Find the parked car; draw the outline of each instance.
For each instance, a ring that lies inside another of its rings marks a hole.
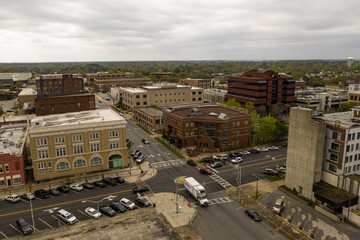
[[[127,209],[134,209],[136,206],[132,201],[126,198],[122,198],[120,201],[120,203],[124,205]]]
[[[85,209],[85,213],[89,216],[93,218],[97,219],[101,217],[101,213],[99,212],[95,209],[91,207],[89,207]]]
[[[19,201],[20,200],[19,196],[15,194],[10,194],[12,195],[7,195],[5,198],[5,200],[10,201],[8,202],[13,202],[14,203]]]
[[[216,160],[227,160],[227,155],[225,154],[220,154],[216,156],[213,156],[213,159]]]
[[[231,159],[231,161],[233,164],[237,164],[243,162],[243,159],[241,157],[238,157]]]
[[[72,185],[69,187],[73,190],[78,191],[82,191],[83,190],[83,186],[79,184],[74,184],[76,185]]]
[[[117,214],[116,213],[113,209],[108,206],[101,206],[99,209],[100,213],[107,216],[112,217],[113,217]]]
[[[138,157],[142,156],[142,153],[140,151],[136,153],[135,154],[133,157],[135,159],[140,158]]]
[[[146,158],[142,155],[140,155],[140,156],[136,158],[136,162],[138,163],[142,163],[145,159]]]
[[[28,235],[32,233],[33,231],[33,229],[29,223],[23,218],[20,218],[16,220],[16,228],[24,235]]]
[[[277,167],[276,170],[278,173],[285,174],[286,172],[286,168],[282,167]]]
[[[202,161],[200,162],[205,163],[212,163],[213,162],[213,158],[211,157],[206,157],[200,160]]]
[[[274,170],[269,168],[265,168],[264,170],[264,174],[267,175],[277,176],[278,174],[278,172]]]
[[[142,141],[144,144],[149,145],[150,143],[147,139],[143,138]]]
[[[142,206],[147,207],[151,206],[151,204],[145,197],[139,196],[135,199],[135,203],[137,203]]]
[[[150,189],[146,186],[135,186],[137,187],[133,188],[133,193],[139,193],[148,191]]]
[[[137,150],[132,150],[131,152],[131,156],[133,156],[138,152],[140,152],[140,150],[136,149]]]
[[[48,198],[49,196],[49,195],[48,191],[47,191],[43,189],[38,189],[40,190],[36,190],[34,193],[35,197],[42,199]]]
[[[114,177],[116,178],[112,178],[115,179],[118,183],[122,183],[120,184],[125,183],[125,180],[121,177]]]
[[[101,181],[108,185],[115,186],[113,185],[117,185],[117,180],[113,179],[114,178],[106,177],[108,178],[103,178]]]
[[[222,163],[218,161],[216,162],[215,162],[211,164],[210,165],[211,168],[215,168],[223,166],[222,165]]]
[[[268,150],[279,150],[279,147],[275,146],[272,146],[268,147]]]
[[[240,152],[241,155],[248,155],[252,153],[250,152],[245,150],[245,151]]]
[[[266,148],[263,147],[261,148],[256,149],[261,152],[265,152],[270,151]]]
[[[102,181],[95,181],[94,183],[93,181],[93,185],[96,187],[98,187],[102,188],[106,187],[106,184]]]
[[[251,149],[248,151],[252,154],[256,154],[261,152],[260,151],[256,149]]]
[[[21,198],[28,201],[31,200],[35,199],[35,196],[31,193],[26,193],[20,196],[20,198]]]
[[[73,224],[77,222],[78,221],[76,217],[74,215],[67,211],[63,209],[62,209],[58,211],[57,215],[60,220],[67,224]]]
[[[201,174],[205,174],[210,175],[212,174],[212,171],[204,167],[203,167],[199,169],[199,171]]]
[[[117,202],[112,202],[110,205],[111,208],[115,211],[119,213],[125,212],[126,210],[126,208],[121,203]]]
[[[54,196],[58,196],[60,194],[58,190],[56,189],[51,189],[47,191],[49,195]]]
[[[229,157],[234,158],[243,156],[239,153],[235,152],[236,153],[231,153],[230,152]]]
[[[94,188],[95,187],[94,184],[90,183],[83,183],[82,186],[85,190],[86,189],[90,190]]]
[[[273,206],[272,211],[277,214],[280,214],[284,204],[284,199],[280,198],[279,200],[278,198]]]
[[[248,210],[245,210],[245,213],[251,218],[256,221],[261,221],[262,219],[258,214],[256,211],[250,209],[246,209]]]
[[[69,193],[70,189],[70,188],[64,185],[62,186],[57,187],[57,190],[61,193]]]

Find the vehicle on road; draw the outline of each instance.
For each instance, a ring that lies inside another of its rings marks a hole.
[[[257,149],[251,149],[248,151],[252,154],[257,154],[261,152]]]
[[[70,188],[64,185],[62,186],[57,187],[57,190],[61,193],[69,193],[70,189]]]
[[[142,153],[140,151],[136,153],[135,154],[133,157],[135,159],[140,158],[138,157],[142,156]]]
[[[58,190],[56,189],[51,189],[47,191],[49,195],[54,196],[58,196],[60,194]]]
[[[232,158],[240,157],[243,156],[239,153],[236,152],[234,153],[229,154],[229,157]]]
[[[256,211],[250,209],[246,209],[248,210],[245,210],[245,213],[251,218],[256,221],[261,221],[262,219],[258,214]]]
[[[132,201],[126,198],[122,198],[119,202],[124,205],[127,209],[134,209],[136,206]]]
[[[76,185],[72,185],[69,187],[73,190],[78,191],[82,191],[83,190],[83,186],[79,184],[74,184]]]
[[[85,213],[89,216],[93,218],[97,219],[101,217],[101,213],[99,212],[95,209],[91,207],[89,207],[85,209]]]
[[[218,161],[216,162],[215,162],[211,164],[210,165],[211,168],[215,168],[223,166],[222,165],[222,163]]]
[[[280,198],[281,199],[277,199],[273,206],[272,211],[277,214],[280,214],[282,209],[283,209],[284,201],[284,199]]]
[[[90,190],[94,188],[95,187],[94,184],[90,183],[83,183],[82,186],[85,190],[86,189]]]
[[[49,192],[43,189],[38,189],[40,190],[36,190],[34,193],[35,197],[42,199],[48,198],[49,196]]]
[[[28,235],[32,233],[33,231],[33,229],[29,223],[23,218],[20,218],[16,220],[16,228],[24,235]]]
[[[277,176],[278,174],[278,172],[273,169],[267,168],[264,169],[264,174],[267,175]]]
[[[142,155],[140,155],[140,156],[136,158],[136,162],[138,163],[142,163],[145,159],[146,158]]]
[[[125,181],[122,177],[114,177],[116,178],[112,178],[114,179],[119,183],[121,184],[126,182]]]
[[[233,164],[237,164],[243,162],[243,159],[241,157],[238,157],[231,159],[231,161]]]
[[[151,204],[145,197],[139,196],[135,199],[135,203],[136,203],[144,207],[148,207],[152,205]]]
[[[110,205],[111,208],[115,211],[119,213],[125,212],[126,210],[126,208],[121,203],[117,202],[112,202]]]
[[[97,181],[93,182],[93,185],[96,187],[102,188],[106,187],[106,184],[102,181]]]
[[[250,152],[245,150],[245,151],[240,152],[241,155],[250,155],[252,153]]]
[[[184,185],[188,193],[195,199],[199,202],[201,206],[208,206],[209,202],[208,198],[207,200],[207,195],[205,191],[205,188],[200,184],[192,177],[186,177],[184,180]]]
[[[286,172],[286,168],[284,167],[277,167],[276,170],[278,173],[285,174]]]
[[[112,217],[113,217],[117,214],[116,213],[111,207],[107,206],[101,206],[99,209],[100,213],[107,216]]]
[[[135,186],[137,187],[133,188],[133,193],[139,193],[148,191],[150,189],[146,186]]]
[[[136,149],[131,151],[131,156],[133,156],[138,152],[140,152],[140,150]]]
[[[270,151],[266,148],[263,147],[261,148],[256,149],[261,152],[265,152]]]
[[[74,224],[78,221],[76,217],[74,215],[67,211],[63,209],[62,209],[58,211],[57,215],[60,220],[67,224]]]
[[[268,147],[268,150],[279,150],[279,147],[275,146],[272,146]]]
[[[199,169],[199,172],[202,174],[211,175],[212,173],[212,171],[204,167],[203,167]]]
[[[113,186],[117,185],[117,180],[113,179],[114,178],[106,177],[108,178],[103,178],[101,181],[105,183],[107,185]]]
[[[212,163],[213,162],[213,158],[211,157],[206,157],[200,160],[202,161],[200,162],[205,163]]]
[[[5,200],[10,201],[8,202],[13,202],[14,203],[19,201],[20,200],[19,196],[15,194],[10,194],[12,195],[7,195],[5,198]]]
[[[21,194],[20,198],[28,201],[31,200],[35,199],[35,196],[31,193],[26,193],[22,195]]]
[[[142,141],[144,144],[149,145],[150,144],[149,140],[148,140],[144,138],[143,137]]]

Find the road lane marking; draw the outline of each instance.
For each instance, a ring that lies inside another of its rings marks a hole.
[[[54,207],[58,206],[65,205],[73,203],[80,202],[85,200],[89,200],[97,198],[104,197],[111,195],[115,195],[116,194],[128,192],[132,191],[132,189],[127,189],[129,190],[126,190],[110,193],[105,194],[91,197],[81,199],[77,200],[70,201],[62,203],[59,203],[51,205],[35,208],[33,208],[33,211],[43,209]],[[17,214],[22,213],[29,212],[32,210],[28,209],[26,210],[24,210],[16,212],[4,214],[0,215],[0,217],[2,217]]]
[[[243,168],[254,166],[260,165],[266,163],[274,162],[286,159],[287,158],[278,158],[280,159],[265,161],[267,162],[262,162],[248,165],[242,166],[240,167]],[[238,170],[234,168],[229,168],[231,169],[227,169],[225,170],[219,171],[219,173],[231,171]]]
[[[40,218],[38,218],[38,219],[49,227],[53,229],[53,227],[46,222]]]
[[[80,210],[77,210],[78,212],[84,215],[90,219],[92,219],[90,216]]]

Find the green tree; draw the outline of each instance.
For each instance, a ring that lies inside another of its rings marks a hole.
[[[258,137],[262,139],[263,142],[268,142],[272,141],[276,139],[277,130],[276,129],[276,119],[275,119],[269,115],[261,119],[261,122],[259,127],[258,128]]]
[[[359,104],[359,103],[352,101],[348,101],[350,102],[341,103],[341,105],[337,111],[337,112],[341,112],[350,111],[352,107],[360,105]]]

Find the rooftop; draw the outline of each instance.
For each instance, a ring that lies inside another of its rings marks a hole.
[[[31,124],[32,128],[36,128],[52,126],[65,126],[83,124],[89,123],[108,122],[120,120],[126,120],[114,111],[110,109],[98,109],[96,110],[84,111],[71,113],[57,114],[46,116],[39,116],[31,120]]]
[[[352,112],[350,111],[346,112],[341,112],[329,114],[325,114],[322,116],[316,116],[313,118],[317,119],[322,120],[329,124],[333,124],[338,123],[340,124],[340,126],[349,128],[349,127],[358,125],[359,127],[360,125],[360,123],[352,121]]]
[[[127,80],[125,81],[134,80],[149,80],[149,81],[152,79],[144,77],[140,78],[136,78],[130,77],[132,78],[128,77],[118,78],[114,77],[116,78],[105,78],[107,79],[99,78],[100,79],[95,78],[94,80],[99,81],[104,81],[119,80]]]
[[[22,153],[22,149],[24,144],[26,133],[27,126],[26,122],[21,124],[3,125],[0,129],[0,154],[4,154],[5,153],[13,155],[19,155]]]
[[[18,95],[18,96],[31,95],[37,95],[37,93],[35,89],[31,88],[23,88],[22,90]]]
[[[138,108],[139,110],[148,114],[152,116],[162,116],[163,114],[163,110],[159,108],[155,107],[145,107],[141,108]]]
[[[175,109],[167,109],[166,111],[178,116],[182,118],[193,117],[194,117],[205,119],[213,119],[211,120],[222,119],[234,118],[243,117],[249,117],[249,115],[242,113],[238,111],[218,106],[208,106],[204,107],[190,107]]]
[[[138,88],[126,87],[120,87],[120,89],[124,89],[122,90],[127,91],[133,93],[143,93],[147,92],[143,89]]]

